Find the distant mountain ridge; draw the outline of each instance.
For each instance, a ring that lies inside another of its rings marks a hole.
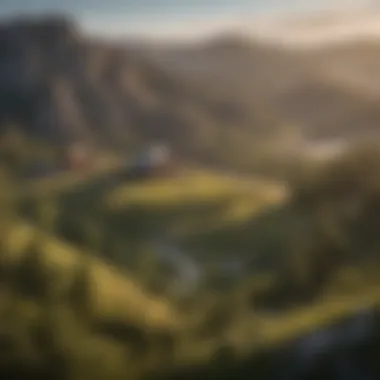
[[[84,37],[74,21],[63,17],[12,20],[0,24],[0,124],[17,123],[29,135],[60,143],[66,143],[80,139],[89,139],[104,145],[117,146],[130,145],[141,141],[164,140],[183,153],[199,157],[206,156],[218,142],[219,135],[225,124],[245,131],[251,125],[260,130],[263,125],[268,126],[257,112],[253,120],[246,115],[245,111],[232,103],[211,95],[185,80],[178,78],[141,56],[115,44],[105,43]]]
[[[294,50],[287,47],[267,44],[261,40],[250,40],[244,37],[240,42],[236,36],[222,36],[213,40],[180,48],[157,49],[146,53],[165,68],[174,71],[180,76],[188,78],[194,83],[200,83],[221,96],[228,96],[244,108],[249,109],[259,106],[284,124],[291,123],[297,124],[304,134],[313,138],[355,137],[364,134],[378,134],[380,123],[380,115],[378,111],[380,103],[380,92],[377,85],[380,80],[380,43],[368,39],[347,41],[334,45],[322,46],[317,49]]]
[[[258,19],[258,25],[250,34],[254,36],[259,36],[265,40],[304,48],[327,46],[338,43],[343,43],[354,39],[378,39],[380,36],[380,10],[378,6],[366,6],[353,9],[349,8],[345,10],[341,8],[333,10],[313,11],[308,13],[292,14],[275,17],[269,19],[261,22]],[[250,29],[248,25],[244,29]]]
[[[380,122],[379,93],[375,81],[380,78],[380,45],[357,43],[322,48],[314,51],[296,51],[279,46],[270,45],[234,34],[221,35],[198,44],[179,46],[149,46],[108,42],[86,37],[70,18],[56,16],[38,19],[23,18],[0,23],[0,125],[5,126],[16,122],[28,136],[61,144],[81,140],[90,141],[101,146],[124,149],[158,141],[168,143],[174,151],[192,159],[213,164],[260,165],[258,155],[277,154],[281,140],[292,141],[284,135],[293,131],[309,139],[352,138],[363,135],[378,135]]]

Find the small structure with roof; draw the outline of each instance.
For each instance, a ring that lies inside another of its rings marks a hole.
[[[136,156],[130,168],[129,174],[134,178],[143,178],[155,176],[164,176],[172,174],[174,166],[173,163],[173,158],[170,149],[166,145],[162,144],[157,144],[149,147]]]
[[[85,144],[80,142],[76,142],[71,144],[65,149],[64,156],[64,165],[67,170],[80,171],[86,170],[91,168],[93,164],[93,154],[90,148]]]

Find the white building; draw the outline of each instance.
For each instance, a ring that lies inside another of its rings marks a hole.
[[[144,151],[136,158],[134,166],[141,168],[146,169],[163,166],[169,163],[171,158],[170,150],[167,146],[163,145],[153,145]]]

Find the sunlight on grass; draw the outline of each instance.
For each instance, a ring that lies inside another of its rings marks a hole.
[[[362,291],[360,295],[349,295],[345,297],[341,295],[327,298],[326,300],[321,300],[314,305],[290,312],[289,314],[272,320],[266,317],[266,322],[267,326],[263,329],[263,341],[266,344],[277,344],[288,339],[292,339],[305,333],[311,332],[317,327],[322,328],[348,315],[354,315],[357,310],[369,310],[371,306],[379,304],[380,298],[380,288],[378,284],[377,286],[368,287],[367,291],[363,295]]]
[[[150,180],[144,183],[130,184],[117,188],[108,195],[107,204],[110,209],[119,211],[131,207],[143,207],[147,209],[151,208],[153,216],[155,208],[168,210],[172,207],[181,207],[183,211],[178,211],[178,223],[175,227],[178,232],[183,231],[194,233],[199,230],[219,227],[227,224],[244,222],[266,207],[283,202],[286,197],[286,193],[281,187],[263,182],[246,180],[201,171],[174,178]],[[192,211],[191,207],[202,206],[206,207],[219,202],[220,206],[217,210],[201,213]]]
[[[242,222],[251,218],[258,212],[264,208],[272,205],[281,203],[283,201],[283,197],[270,196],[272,195],[267,193],[272,189],[259,189],[253,187],[250,193],[246,195],[239,197],[227,207],[224,213],[221,217],[220,223],[238,222]]]
[[[200,175],[187,176],[165,179],[152,180],[142,184],[128,184],[123,187],[116,189],[109,197],[109,203],[112,208],[124,207],[131,204],[137,205],[141,204],[146,205],[169,205],[177,203],[184,203],[205,202],[233,194],[239,195],[247,192],[248,188],[241,188],[236,181],[228,181],[218,177],[211,177]]]
[[[107,265],[93,255],[88,258],[88,265],[91,272],[94,306],[97,313],[102,317],[109,317],[123,320],[136,319],[140,323],[153,326],[164,326],[175,327],[178,321],[176,313],[164,299],[153,299],[133,280],[125,276],[117,269]],[[75,266],[84,254],[71,246],[57,239],[39,231],[42,244],[41,248],[45,258],[47,268],[56,268],[62,270],[67,282],[71,281]],[[19,222],[11,229],[8,244],[10,255],[10,260],[17,260],[20,256],[29,242],[34,238],[37,229],[25,223]]]
[[[101,164],[97,165],[86,172],[65,171],[59,172],[51,177],[45,177],[29,180],[24,185],[24,191],[26,191],[27,195],[35,194],[39,196],[50,194],[56,192],[61,192],[73,189],[78,186],[96,178],[119,171],[122,164],[118,158],[112,157],[105,157],[101,162]]]
[[[323,299],[316,300],[314,304],[299,308],[283,313],[256,315],[253,314],[239,318],[239,322],[232,327],[228,334],[230,341],[241,347],[243,353],[246,349],[249,353],[253,348],[259,350],[265,347],[278,347],[287,342],[292,341],[316,330],[329,326],[343,318],[354,315],[360,310],[369,310],[373,307],[380,304],[380,286],[378,281],[376,285],[367,287],[364,292],[356,295],[338,296],[330,296]]]

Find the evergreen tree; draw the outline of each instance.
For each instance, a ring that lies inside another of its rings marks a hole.
[[[74,270],[73,280],[68,291],[67,298],[69,305],[80,318],[84,320],[88,320],[92,315],[92,288],[91,281],[92,281],[90,257],[89,258],[88,254],[83,253],[83,257],[78,263]]]
[[[26,297],[36,298],[42,300],[46,300],[49,296],[53,283],[53,279],[44,262],[44,255],[37,241],[32,241],[27,248],[24,255],[14,270],[13,275],[13,285],[19,293]]]

